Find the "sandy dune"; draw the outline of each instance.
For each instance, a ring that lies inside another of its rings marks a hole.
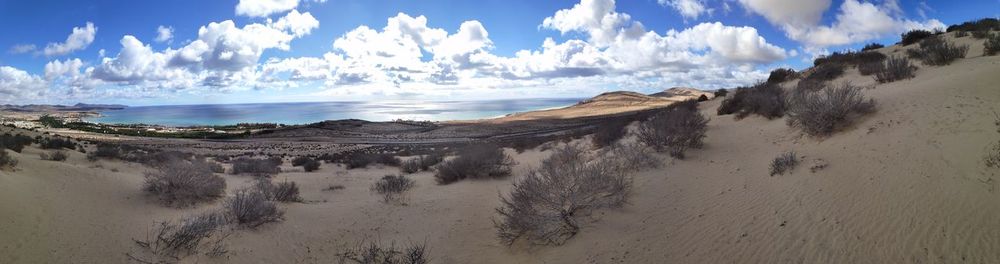
[[[328,163],[314,173],[290,172],[275,176],[302,184],[305,203],[284,205],[286,221],[236,233],[229,241],[230,254],[219,258],[197,256],[183,260],[187,263],[336,263],[335,254],[365,238],[401,243],[426,241],[434,263],[1000,263],[1000,170],[987,168],[981,161],[986,145],[1000,139],[993,122],[994,112],[1000,112],[1000,57],[981,57],[981,41],[957,40],[972,45],[967,58],[945,67],[920,67],[915,78],[876,86],[864,92],[878,101],[878,112],[858,122],[854,127],[824,139],[811,138],[786,125],[784,120],[768,120],[754,116],[736,122],[731,116],[715,116],[720,99],[703,103],[699,109],[711,118],[705,149],[690,151],[686,160],[663,158],[665,167],[637,174],[631,203],[621,210],[597,212],[579,234],[560,247],[505,247],[496,242],[490,217],[499,202],[497,195],[509,189],[511,180],[466,181],[444,186],[436,185],[428,171],[411,176],[418,182],[404,206],[384,204],[367,189],[378,177],[396,172],[396,168],[376,168],[346,171]],[[0,263],[127,263],[125,253],[135,248],[131,239],[140,237],[157,221],[172,219],[217,207],[217,203],[182,209],[163,208],[139,191],[145,167],[117,162],[88,162],[77,152],[65,163],[38,160],[38,150],[30,147],[23,154],[12,153],[21,163],[16,171],[0,171],[0,259]],[[792,149],[806,159],[791,175],[768,176],[768,163],[777,155]],[[519,163],[515,174],[537,164],[548,153],[528,150],[514,157]],[[847,80],[873,86],[874,81],[851,70],[837,81]],[[229,191],[249,183],[248,177],[226,175]],[[814,173],[808,168],[821,160],[830,165]],[[344,190],[322,191],[331,184],[344,185]],[[880,52],[895,53],[900,47],[886,47]],[[659,104],[659,99],[649,99],[644,105]]]

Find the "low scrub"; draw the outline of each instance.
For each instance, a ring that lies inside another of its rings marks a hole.
[[[995,168],[1000,168],[1000,140],[994,144],[990,146],[984,158],[984,162],[988,167]]]
[[[828,65],[837,64],[846,66],[851,65],[860,65],[865,63],[876,62],[883,60],[887,57],[883,54],[878,52],[870,51],[854,52],[856,51],[849,51],[845,52],[834,52],[828,55],[820,57],[814,60],[814,66]]]
[[[638,143],[617,143],[608,150],[603,158],[619,167],[620,170],[630,172],[634,172],[649,168],[658,168],[661,164],[661,160],[652,154],[654,153],[645,145]]]
[[[386,175],[371,186],[371,191],[376,193],[382,196],[384,202],[388,203],[393,202],[402,202],[404,193],[414,186],[414,182],[410,179],[402,175]]]
[[[845,65],[840,63],[831,63],[827,64],[823,64],[812,68],[808,73],[803,80],[809,80],[823,82],[830,81],[842,76],[845,70]],[[879,59],[878,62],[882,62]]]
[[[913,44],[925,39],[931,37],[935,35],[933,32],[925,30],[912,30],[902,34],[900,44],[905,46]]]
[[[68,139],[56,138],[48,138],[40,141],[39,144],[42,149],[69,149],[71,150],[76,149],[77,145]]]
[[[863,47],[862,51],[868,51],[873,50],[880,49],[884,47],[884,45],[877,43],[869,43],[871,44],[867,44]]]
[[[727,89],[723,88],[722,88],[715,91],[714,94],[716,98],[722,98],[726,97],[729,92]]]
[[[418,156],[401,163],[400,170],[405,173],[414,173],[422,171],[429,171],[434,166],[438,164],[444,160],[443,154],[439,153],[433,153],[431,154]]]
[[[625,127],[629,124],[628,120],[615,119],[609,121],[603,122],[597,125],[596,129],[592,137],[592,141],[595,146],[600,147],[610,146],[626,135]]]
[[[5,149],[1,148],[0,149],[0,169],[15,168],[18,163],[18,161],[12,157],[7,153]]]
[[[984,42],[984,56],[992,56],[1000,53],[1000,33],[996,34],[990,34],[988,38]]]
[[[768,83],[777,84],[797,78],[799,76],[795,70],[787,68],[780,68],[771,71],[769,76],[767,80]]]
[[[360,243],[359,245],[344,252],[337,254],[340,258],[340,263],[377,264],[425,264],[430,263],[427,253],[427,248],[425,244],[413,244],[404,248],[399,248],[393,243],[386,245],[376,242],[370,242],[368,243]]]
[[[285,181],[275,184],[272,181],[269,177],[259,177],[254,187],[254,190],[264,195],[268,201],[285,202],[300,202],[303,200],[300,195],[300,191],[298,185],[294,182]]]
[[[499,240],[508,246],[521,239],[538,244],[560,245],[579,232],[581,224],[578,218],[588,215],[591,211],[607,208],[618,208],[625,204],[632,185],[629,176],[617,166],[603,160],[587,162],[582,151],[573,147],[564,147],[554,151],[551,157],[543,161],[541,166],[515,182],[509,195],[501,197],[502,206],[496,209],[499,216],[494,222]]]
[[[276,203],[269,200],[265,193],[251,189],[242,189],[235,192],[235,194],[224,202],[224,209],[231,222],[247,228],[254,228],[267,223],[280,221],[283,216],[283,212],[279,210]]]
[[[903,57],[892,56],[882,64],[878,65],[880,66],[875,73],[875,80],[880,83],[886,83],[904,79],[912,78],[916,69],[907,58]]]
[[[347,169],[364,168],[372,164],[380,164],[388,166],[398,166],[401,164],[401,160],[394,155],[390,153],[383,153],[365,154],[357,153],[357,154],[346,156],[344,162]]]
[[[675,108],[660,113],[640,125],[637,135],[640,141],[659,152],[668,152],[672,157],[683,159],[685,151],[689,148],[700,148],[703,143],[708,121],[703,115],[694,110],[683,108]]]
[[[186,218],[178,223],[166,221],[159,224],[142,240],[134,240],[137,245],[144,250],[144,254],[136,254],[132,253],[126,254],[130,259],[142,263],[171,263],[204,250],[207,255],[223,254],[222,243],[226,236],[223,231],[226,221],[222,215],[215,213],[209,213]]]
[[[798,91],[788,98],[790,107],[788,113],[789,117],[788,122],[794,127],[798,127],[808,134],[814,136],[826,136],[852,123],[855,117],[875,112],[875,100],[865,98],[860,87],[854,86],[849,83],[845,83],[839,86],[823,88],[819,91]]]
[[[969,21],[956,25],[952,25],[947,28],[947,32],[959,31],[962,32],[978,32],[996,30],[1000,30],[1000,21],[996,18],[985,18],[983,19]]]
[[[19,134],[13,135],[6,133],[0,136],[0,150],[5,148],[20,153],[24,147],[30,145],[34,141],[31,137]]]
[[[155,195],[164,204],[181,207],[191,205],[197,202],[214,199],[223,196],[226,184],[223,178],[212,173],[211,169],[203,164],[181,161],[174,161],[159,167],[156,171],[146,173],[143,189],[148,193]]]
[[[743,87],[736,89],[732,96],[727,97],[720,105],[717,111],[718,115],[736,114],[736,119],[742,119],[754,113],[769,119],[778,118],[784,116],[785,108],[784,91],[780,86],[764,82],[750,87]]]
[[[458,157],[442,163],[436,167],[435,179],[440,184],[447,184],[466,179],[474,179],[503,178],[511,175],[512,167],[515,163],[511,157],[504,153],[503,149],[495,145],[487,144],[479,144],[465,147],[458,152]]]
[[[931,37],[921,41],[919,49],[912,49],[907,51],[910,57],[921,60],[924,64],[928,65],[937,66],[948,65],[957,59],[964,58],[968,50],[968,45],[956,45],[937,37]]]
[[[232,174],[242,174],[246,173],[257,174],[275,174],[280,172],[280,167],[281,162],[280,158],[257,159],[245,157],[241,157],[232,161]]]
[[[982,39],[987,37],[990,35],[990,31],[984,30],[980,30],[978,31],[972,31],[971,35],[973,36],[971,37],[978,39]]]
[[[798,165],[799,161],[797,155],[793,152],[785,152],[780,155],[773,160],[770,165],[770,176],[778,175],[782,175],[786,172],[790,171]]]
[[[303,170],[307,172],[312,172],[318,170],[322,164],[316,160],[309,157],[301,156],[292,160],[292,166],[299,166],[303,167]]]
[[[68,157],[65,151],[54,151],[50,153],[40,153],[39,155],[41,160],[56,161],[65,161]]]

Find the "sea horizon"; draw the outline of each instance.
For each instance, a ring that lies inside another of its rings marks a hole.
[[[531,98],[527,99],[466,100],[448,100],[444,101],[418,100],[350,101],[294,102],[211,104],[189,104],[133,106],[118,110],[101,110],[100,116],[83,118],[88,122],[108,124],[144,124],[180,127],[193,126],[211,126],[232,125],[240,123],[271,123],[289,125],[299,125],[331,120],[357,119],[369,121],[391,121],[396,120],[437,121],[468,120],[500,117],[516,113],[566,107],[577,103],[586,98]]]

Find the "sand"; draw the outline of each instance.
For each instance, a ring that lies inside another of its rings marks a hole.
[[[973,45],[967,58],[945,67],[920,67],[915,78],[877,86],[864,92],[878,101],[878,111],[828,138],[812,138],[786,125],[784,119],[768,120],[754,116],[736,122],[732,117],[714,115],[720,99],[703,103],[699,109],[711,119],[704,149],[689,151],[686,160],[673,160],[661,155],[664,167],[637,173],[629,205],[621,209],[595,212],[579,234],[561,246],[505,247],[496,242],[491,220],[499,203],[498,194],[507,191],[513,179],[465,181],[443,186],[435,184],[429,171],[412,175],[418,184],[408,194],[405,206],[385,204],[367,188],[382,175],[398,172],[392,167],[349,170],[325,163],[319,172],[286,172],[275,177],[300,183],[306,203],[284,204],[285,221],[235,233],[228,241],[229,255],[217,258],[197,256],[183,260],[187,263],[336,263],[335,254],[367,238],[400,243],[427,242],[433,263],[1000,263],[1000,170],[988,168],[981,162],[987,146],[1000,138],[993,123],[994,112],[1000,112],[1000,57],[981,57],[981,43],[960,39]],[[141,193],[143,166],[107,161],[91,163],[75,152],[67,162],[38,161],[37,149],[27,148],[23,154],[12,153],[21,163],[16,171],[0,171],[0,259],[0,263],[127,263],[125,253],[135,249],[131,239],[141,237],[157,221],[172,219],[218,207],[218,202],[182,209],[165,208]],[[796,151],[805,161],[790,174],[768,176],[769,161],[784,151]],[[549,153],[531,150],[515,155],[517,176]],[[225,175],[229,191],[249,183],[250,177]],[[850,80],[858,84],[874,84],[870,77],[859,76],[853,69],[837,81]],[[821,160],[829,166],[814,173],[808,168]],[[344,190],[322,191],[333,183],[345,186]],[[899,47],[886,47],[881,52],[892,52]]]

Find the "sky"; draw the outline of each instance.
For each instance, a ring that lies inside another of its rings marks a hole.
[[[627,90],[648,93],[679,86],[703,89],[732,88],[765,79],[772,68],[785,67],[800,69],[810,66],[814,58],[838,50],[857,49],[868,43],[897,43],[900,33],[914,29],[935,29],[979,18],[1000,17],[1000,0],[623,0],[540,1],[536,0],[409,0],[236,0],[222,1],[180,0],[166,1],[58,0],[0,1],[0,104],[72,104],[77,102],[152,105],[321,101],[420,100],[434,101],[533,98],[582,98],[608,91]]]

